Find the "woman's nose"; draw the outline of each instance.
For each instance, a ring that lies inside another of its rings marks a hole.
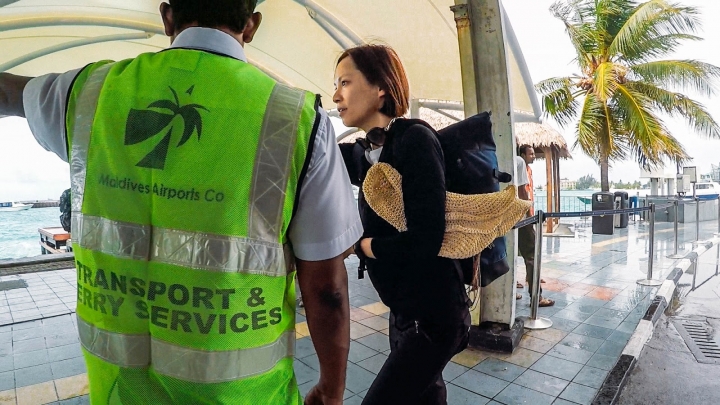
[[[337,104],[340,100],[340,93],[339,89],[336,89],[335,93],[334,93],[332,98],[333,102]]]

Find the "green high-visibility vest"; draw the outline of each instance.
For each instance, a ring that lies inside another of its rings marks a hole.
[[[72,180],[73,240],[78,279],[77,325],[88,371],[91,404],[301,404],[293,369],[295,307],[294,258],[287,241],[287,231],[314,135],[318,101],[315,95],[280,84],[247,63],[202,51],[175,49],[114,63],[100,62],[86,67],[74,81],[68,102],[67,127]]]

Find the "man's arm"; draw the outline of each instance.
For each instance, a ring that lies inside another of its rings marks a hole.
[[[344,253],[334,258],[320,261],[306,261],[297,259],[297,274],[306,314],[307,322],[320,365],[320,381],[307,396],[307,400],[326,405],[342,403],[345,386],[346,373],[350,336],[349,302],[347,272],[342,259],[348,255]]]
[[[23,92],[27,84],[33,77],[27,77],[14,75],[7,73],[0,73],[0,116],[12,116],[25,117],[25,114],[23,102]]]
[[[518,197],[523,200],[529,201],[530,199],[528,194],[526,185],[520,185],[518,186],[517,187],[518,193]]]

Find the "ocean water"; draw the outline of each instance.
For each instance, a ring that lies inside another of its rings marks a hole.
[[[14,212],[0,212],[0,260],[5,259],[13,259],[36,256],[41,254],[39,243],[39,237],[38,228],[53,227],[61,227],[59,218],[60,214],[59,208],[53,207],[51,208],[40,208]]]

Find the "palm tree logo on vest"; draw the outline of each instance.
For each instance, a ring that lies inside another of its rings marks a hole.
[[[138,144],[165,132],[165,136],[160,141],[147,155],[135,165],[139,167],[154,169],[164,169],[174,128],[178,121],[174,118],[180,116],[183,124],[183,131],[182,136],[176,147],[181,147],[196,133],[199,142],[202,131],[202,119],[199,110],[210,111],[206,108],[197,104],[189,104],[181,106],[177,92],[173,88],[169,87],[175,100],[160,100],[152,102],[145,110],[131,109],[127,118],[124,143],[127,146]],[[195,86],[193,85],[185,93],[191,96]],[[167,110],[162,112],[156,110]]]

